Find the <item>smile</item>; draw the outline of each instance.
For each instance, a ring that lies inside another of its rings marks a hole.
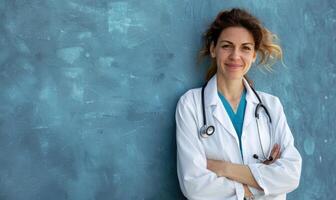
[[[238,64],[228,63],[230,64],[226,64],[224,65],[231,69],[237,69],[242,67],[242,65]]]

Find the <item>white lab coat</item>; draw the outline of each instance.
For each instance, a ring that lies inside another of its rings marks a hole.
[[[228,199],[233,200],[242,200],[244,196],[243,184],[228,179],[224,177],[219,177],[213,172],[207,169],[207,159],[225,160],[230,162],[248,165],[252,173],[258,184],[262,187],[264,191],[260,191],[251,187],[250,188],[256,199],[279,200],[286,199],[286,194],[292,191],[298,187],[300,178],[302,161],[300,154],[294,146],[294,139],[288,126],[282,105],[277,97],[261,92],[258,93],[263,103],[267,108],[272,119],[271,127],[273,131],[274,138],[272,144],[270,144],[270,138],[267,127],[267,117],[262,111],[261,116],[261,120],[260,134],[265,153],[269,152],[275,143],[280,143],[281,157],[270,165],[263,164],[258,160],[253,158],[253,154],[257,154],[260,158],[264,157],[261,150],[254,111],[259,102],[245,79],[244,84],[247,91],[246,96],[247,101],[242,132],[242,155],[239,146],[239,141],[233,125],[217,93],[217,81],[216,75],[212,77],[205,89],[205,111],[208,125],[214,125],[216,129],[215,133],[211,136],[205,139],[199,136],[199,130],[203,125],[203,120],[201,98],[201,88],[191,89],[182,96],[177,104],[176,113],[177,166],[178,177],[181,189],[184,195],[191,200],[223,200]]]

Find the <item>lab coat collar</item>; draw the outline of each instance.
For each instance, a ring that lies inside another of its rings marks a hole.
[[[221,102],[218,96],[217,81],[217,74],[215,74],[208,82],[204,92],[205,96],[205,105],[207,106],[216,105]],[[248,102],[257,103],[255,104],[259,103],[259,101],[254,93],[251,88],[251,87],[245,78],[243,78],[243,82],[247,92],[246,93],[246,101]]]
[[[217,74],[216,74],[209,80],[205,89],[204,90],[204,96],[205,96],[204,100],[205,106],[217,105],[218,101],[217,86]]]
[[[252,90],[250,85],[244,77],[243,81],[247,92],[246,93],[246,105],[244,117],[243,128],[243,133],[241,134],[244,134],[245,130],[247,130],[248,127],[255,115],[255,109],[259,101],[256,95]]]
[[[212,114],[227,131],[228,132],[234,137],[238,146],[239,146],[239,142],[237,134],[231,121],[218,95],[217,82],[217,74],[216,74],[209,80],[206,87],[204,92],[205,98],[204,103],[206,108],[210,107]],[[246,89],[246,99],[247,103],[246,107],[244,120],[243,127],[243,133],[251,121],[252,117],[253,115],[254,117],[253,109],[258,102],[259,102],[257,98],[253,92],[250,86],[245,78],[243,80],[244,85]]]
[[[252,90],[250,85],[246,79],[244,78],[243,77],[243,81],[246,91],[247,91],[246,94],[246,101],[248,102],[252,102],[258,104],[259,102],[259,101],[255,94]]]

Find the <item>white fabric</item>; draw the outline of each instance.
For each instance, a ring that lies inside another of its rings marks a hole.
[[[219,177],[211,171],[207,170],[207,164],[206,159],[224,160],[234,163],[244,164],[249,166],[254,177],[258,183],[264,190],[263,192],[250,187],[257,200],[281,200],[286,199],[286,194],[298,187],[301,171],[302,160],[300,154],[294,146],[294,139],[288,126],[282,105],[277,97],[261,92],[258,93],[263,103],[267,108],[270,113],[272,120],[271,127],[273,131],[273,135],[272,144],[270,144],[268,129],[265,129],[267,117],[262,110],[261,125],[260,132],[265,153],[268,153],[275,143],[280,143],[281,157],[270,165],[266,165],[253,158],[253,154],[257,154],[260,158],[264,157],[260,146],[256,122],[254,115],[255,108],[259,101],[245,80],[244,84],[247,91],[246,100],[247,101],[242,134],[242,159],[240,151],[238,137],[228,115],[219,98],[217,92],[216,74],[209,82],[205,90],[205,106],[207,121],[207,125],[214,125],[216,129],[215,133],[211,136],[207,138],[200,137],[199,130],[203,125],[203,120],[201,98],[201,88],[191,89],[182,96],[177,104],[176,113],[177,166],[178,177],[181,189],[184,195],[191,200],[231,200],[235,199],[242,200],[244,196],[244,192],[242,184],[228,179],[224,177]]]

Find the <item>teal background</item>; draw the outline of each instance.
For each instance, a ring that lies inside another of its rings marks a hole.
[[[336,182],[334,166],[336,166],[335,124],[336,114],[336,68],[336,38],[335,33],[336,23],[335,0],[316,1],[312,0],[291,1],[287,0],[238,0],[234,1],[214,0],[146,0],[142,1],[70,0],[0,0],[0,188],[0,199],[74,199],[78,200],[107,199],[183,199],[177,180],[174,111],[178,99],[188,88],[199,87],[203,82],[207,63],[196,64],[196,57],[201,45],[200,35],[220,10],[237,6],[246,8],[261,19],[267,27],[278,35],[283,49],[285,66],[280,63],[274,66],[274,71],[270,73],[255,68],[251,70],[250,76],[258,89],[279,96],[282,102],[298,148],[303,158],[302,178],[299,188],[288,195],[288,199],[312,200],[317,199],[333,199]]]

